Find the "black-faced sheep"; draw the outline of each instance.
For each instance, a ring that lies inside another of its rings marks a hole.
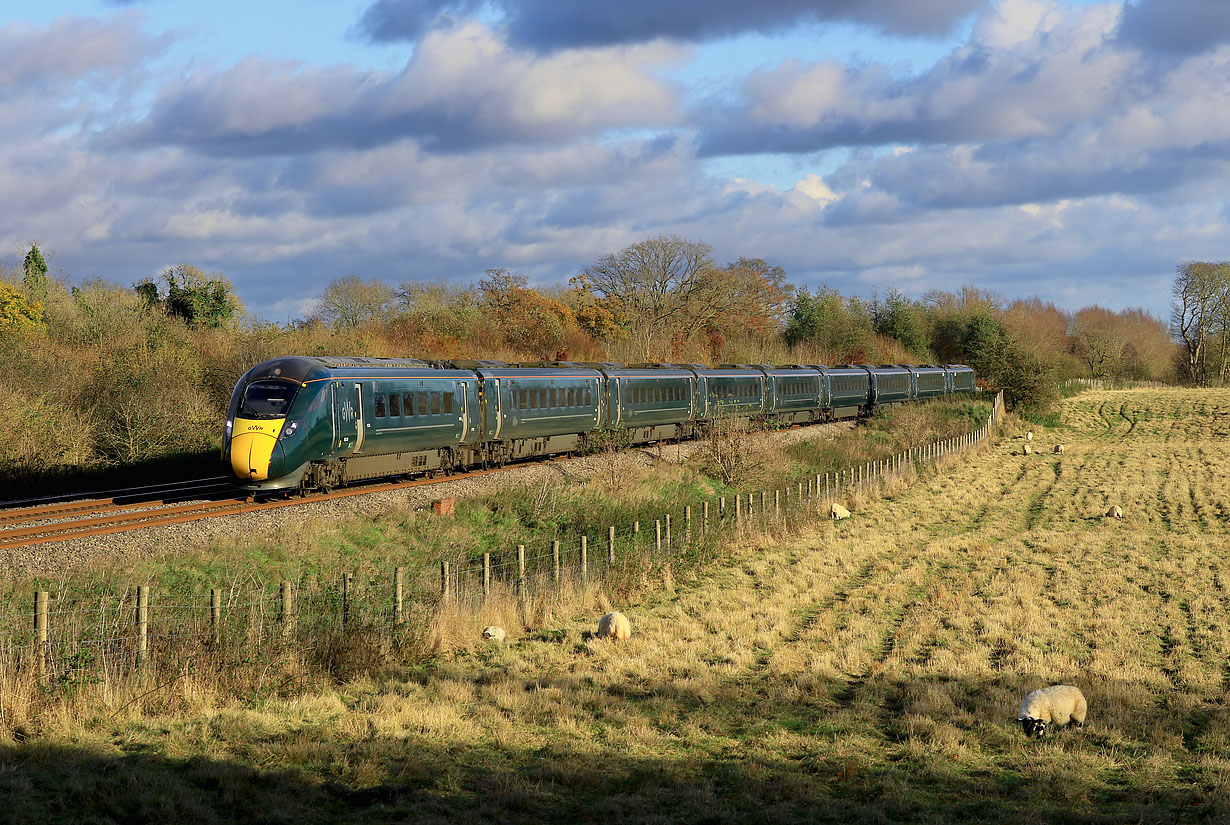
[[[1082,728],[1086,717],[1087,705],[1086,700],[1079,688],[1068,685],[1055,685],[1029,693],[1022,702],[1017,718],[1026,736],[1042,739],[1050,725],[1061,727],[1071,724]]]
[[[1064,444],[1055,444],[1053,452],[1056,454],[1060,454],[1064,453]]]
[[[1107,518],[1123,519],[1123,513],[1122,508],[1118,505],[1112,505],[1108,510],[1104,516]]]
[[[503,642],[506,638],[506,632],[502,627],[496,626],[488,626],[482,630],[482,637],[486,640],[490,640],[498,642]]]
[[[625,641],[631,637],[631,625],[627,616],[620,612],[616,611],[603,615],[599,621],[597,633],[586,631],[582,633],[582,639],[586,641],[594,639],[610,639],[614,641]]]

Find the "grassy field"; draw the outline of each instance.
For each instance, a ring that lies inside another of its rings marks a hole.
[[[858,508],[854,515],[788,545],[753,549],[717,568],[622,609],[631,616],[635,635],[625,646],[579,641],[604,607],[599,596],[591,614],[488,648],[303,694],[263,691],[244,702],[222,702],[187,677],[165,687],[155,713],[143,702],[99,709],[88,721],[52,719],[0,750],[0,821],[63,822],[392,822],[396,821],[763,822],[1225,822],[1230,815],[1230,643],[1228,542],[1230,391],[1142,390],[1086,393],[1065,401],[1060,426],[1034,433],[1039,453],[1024,457],[1014,433],[967,465]],[[1026,691],[1059,682],[1078,684],[1090,701],[1088,725],[1038,742],[1026,740],[1013,718]],[[1123,522],[1101,517],[1111,503],[1123,506]]]

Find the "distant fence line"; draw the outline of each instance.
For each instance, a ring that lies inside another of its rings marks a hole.
[[[1126,379],[1078,378],[1071,378],[1060,382],[1060,387],[1075,385],[1092,390],[1109,390],[1147,388],[1151,389],[1174,388],[1174,385],[1156,381],[1149,381]]]
[[[421,631],[443,607],[467,606],[478,612],[489,599],[515,597],[521,617],[528,620],[533,600],[563,588],[583,587],[625,574],[640,575],[716,549],[752,530],[774,531],[826,516],[831,503],[983,445],[992,437],[1004,413],[1003,392],[998,393],[985,423],[971,433],[906,450],[891,457],[834,472],[811,475],[783,488],[715,497],[643,524],[636,522],[621,535],[613,525],[592,544],[588,535],[566,545],[557,539],[534,546],[518,545],[514,551],[418,566],[398,566],[381,574],[341,572],[330,581],[280,582],[254,587],[212,588],[208,593],[186,594],[138,584],[117,595],[53,599],[48,591],[33,592],[29,607],[0,612],[0,666],[46,683],[125,676],[150,668],[152,663],[176,663],[203,649],[244,660],[280,645],[318,644],[322,631],[340,634],[377,631],[392,637]]]

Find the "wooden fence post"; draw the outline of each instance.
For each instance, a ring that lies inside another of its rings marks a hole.
[[[517,551],[518,561],[518,582],[517,587],[519,596],[523,599],[527,596],[525,557],[525,545],[518,545]]]
[[[742,494],[736,494],[735,499],[735,522],[737,530],[742,528]]]
[[[582,535],[580,546],[580,573],[582,585],[586,583],[588,579],[588,566],[587,537]]]
[[[555,539],[552,543],[553,573],[553,584],[559,585],[561,574],[560,541]]]
[[[451,592],[450,583],[450,563],[446,560],[441,560],[441,576],[440,580],[441,588],[441,602],[446,603],[450,601]],[[344,578],[344,583],[349,581],[349,573]],[[346,603],[346,591],[344,586],[344,606]],[[346,612],[344,607],[344,622]]]
[[[212,637],[215,642],[219,641],[220,635],[221,603],[221,591],[218,589],[211,589],[210,594],[210,617],[211,633]]]
[[[669,513],[664,515],[665,529],[665,543],[668,550],[672,547],[672,517]]]
[[[655,520],[656,542],[656,550],[657,554],[661,555],[663,546],[662,539],[662,521],[660,519]]]
[[[144,667],[148,659],[148,605],[149,587],[141,584],[137,589],[137,653],[136,664],[139,669]]]
[[[492,580],[492,573],[490,552],[484,552],[482,561],[483,567],[482,592],[484,600],[490,599]]]
[[[399,625],[405,623],[404,604],[404,576],[405,568],[402,566],[396,566],[394,572],[394,616],[395,624]]]
[[[702,537],[708,536],[707,534],[709,523],[709,511],[710,505],[708,500],[705,500],[702,504],[702,520],[701,527]]]
[[[608,526],[608,569],[614,566],[615,560],[615,538],[616,534],[614,526]]]
[[[684,543],[685,547],[690,547],[692,532],[692,509],[690,505],[684,507],[685,529]]]
[[[49,610],[48,606],[49,598],[49,591],[36,591],[35,595],[34,616],[34,624],[37,647],[37,669],[40,682],[46,681],[48,664]]]
[[[293,595],[291,587],[291,582],[283,580],[280,586],[280,611],[279,620],[283,637],[289,636],[292,630],[293,616]]]
[[[775,490],[774,507],[774,514],[776,518],[780,518],[781,512],[781,499],[780,490]]]

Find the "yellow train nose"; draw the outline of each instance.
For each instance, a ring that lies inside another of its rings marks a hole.
[[[230,459],[232,470],[239,480],[260,481],[269,479],[271,462],[278,436],[284,423],[284,419],[268,420],[250,420],[238,418],[234,420],[230,450]]]

